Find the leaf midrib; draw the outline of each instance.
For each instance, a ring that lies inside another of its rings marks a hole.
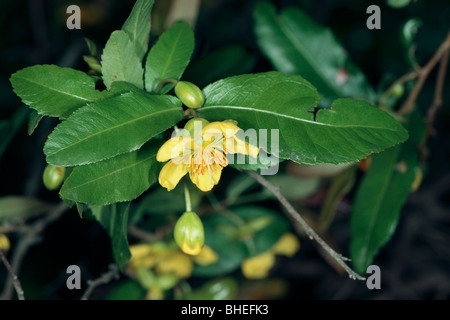
[[[166,113],[176,111],[178,111],[178,107],[174,108],[173,108],[151,113],[141,117],[133,119],[115,126],[99,131],[95,133],[77,141],[76,142],[65,147],[61,148],[56,151],[52,153],[47,154],[47,158],[76,145],[95,136],[102,134],[105,132],[114,130],[121,127],[129,124],[135,122],[143,120],[146,118],[157,115],[162,113]]]
[[[155,152],[143,159],[130,165],[129,165],[108,173],[108,174],[103,175],[93,180],[90,180],[82,184],[77,185],[69,189],[70,190],[75,190],[80,188],[86,185],[93,183],[97,181],[118,173],[120,173],[120,172],[139,165],[143,162],[150,160],[152,157],[156,157],[156,152]]]
[[[40,86],[47,89],[51,91],[54,91],[64,95],[66,95],[70,97],[77,98],[77,99],[89,102],[93,102],[97,100],[93,100],[79,96],[74,94],[71,94],[68,92],[55,89],[57,88],[46,86],[43,84],[32,80],[28,78],[25,78],[21,77],[20,79],[27,81],[38,86]],[[94,88],[86,88],[91,90]],[[95,93],[95,88],[94,91]]]
[[[199,111],[217,108],[221,109],[222,108],[241,110],[245,110],[249,111],[269,114],[277,117],[281,117],[297,121],[304,122],[316,125],[329,126],[327,127],[350,128],[358,128],[373,129],[377,129],[388,130],[394,132],[400,132],[399,130],[383,127],[362,126],[354,125],[340,125],[330,124],[299,118],[292,116],[261,109],[257,109],[249,107],[239,106],[212,105],[210,106],[205,106]]]
[[[160,79],[164,79],[166,78],[165,74],[166,74],[169,67],[172,61],[171,61],[176,50],[178,46],[182,32],[181,28],[177,36],[171,51],[168,57],[168,59],[166,59],[166,63],[164,64],[163,69],[159,77]]]

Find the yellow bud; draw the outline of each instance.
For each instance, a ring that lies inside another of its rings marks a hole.
[[[4,234],[0,234],[0,249],[3,251],[8,251],[10,248],[10,242],[8,237]]]
[[[294,234],[288,232],[284,234],[283,234],[273,247],[272,249],[273,253],[280,255],[285,255],[283,256],[291,257],[299,250],[300,246],[298,239]]]
[[[198,255],[202,250],[204,243],[205,237],[203,225],[198,215],[195,212],[189,211],[184,213],[178,220],[175,226],[174,231],[174,237],[176,242],[183,252],[187,254],[194,255]]]
[[[275,262],[275,257],[273,253],[269,252],[264,252],[264,253],[245,259],[242,263],[241,268],[242,272],[246,278],[251,279],[261,279],[267,277],[269,271],[273,266]]]

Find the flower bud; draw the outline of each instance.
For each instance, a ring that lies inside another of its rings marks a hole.
[[[175,86],[174,90],[176,95],[182,102],[185,105],[189,108],[196,109],[202,107],[204,100],[204,96],[202,91],[195,84],[185,81],[179,81]]]
[[[201,118],[192,118],[185,124],[184,129],[188,131],[191,137],[197,136],[201,134],[202,129],[210,122],[205,119]]]
[[[48,164],[45,169],[43,173],[43,182],[46,188],[50,190],[54,190],[58,188],[61,184],[63,181],[65,174],[65,167],[59,167]]]
[[[176,242],[181,249],[184,253],[192,255],[196,255],[200,253],[204,244],[205,237],[203,225],[198,215],[195,212],[189,211],[184,213],[178,220],[175,226],[174,231],[174,237]]]

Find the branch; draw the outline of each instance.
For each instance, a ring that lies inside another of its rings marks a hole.
[[[311,240],[316,240],[321,247],[349,274],[349,277],[355,280],[365,280],[365,278],[361,276],[351,269],[344,261],[349,261],[349,259],[336,252],[311,228],[303,218],[293,207],[285,197],[280,193],[279,189],[264,178],[255,172],[247,171],[247,174],[253,178],[264,187],[268,189],[286,209],[290,217],[296,221],[304,230]]]
[[[29,226],[25,225],[17,230],[22,236],[18,242],[11,260],[11,267],[15,274],[18,274],[23,260],[30,247],[40,242],[42,237],[40,235],[45,228],[54,221],[58,219],[68,208],[62,200],[48,215]],[[5,286],[1,295],[0,296],[0,300],[10,300],[12,295],[12,290],[14,283],[13,278],[8,277]]]
[[[443,55],[441,59],[437,77],[437,81],[435,89],[433,101],[427,112],[425,120],[426,124],[426,129],[425,136],[419,147],[421,158],[421,163],[425,162],[426,156],[426,151],[425,151],[428,139],[430,136],[435,134],[435,131],[433,127],[437,112],[442,107],[443,103],[443,92],[446,73],[449,57],[450,52],[450,48],[447,48]]]
[[[17,294],[18,300],[25,300],[24,293],[24,292],[21,286],[20,281],[11,266],[9,262],[4,254],[3,250],[0,249],[0,257],[1,259],[5,265],[12,279],[13,283],[15,289]]]
[[[413,89],[410,94],[406,100],[400,108],[398,112],[399,115],[404,115],[412,111],[415,102],[428,76],[431,71],[449,49],[450,47],[450,31],[447,36],[433,56],[426,65],[416,71],[418,75],[417,76],[418,79]]]
[[[111,280],[120,278],[119,277],[119,271],[116,264],[110,264],[109,267],[109,271],[108,271],[104,273],[98,278],[94,280],[90,280],[86,283],[88,283],[88,287],[84,293],[81,298],[81,300],[88,300],[89,297],[95,288],[103,284],[108,284]]]

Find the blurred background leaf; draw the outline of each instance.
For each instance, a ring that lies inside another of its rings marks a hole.
[[[387,243],[394,233],[399,220],[403,205],[411,191],[418,165],[418,147],[423,137],[425,124],[419,112],[414,112],[409,119],[408,127],[411,137],[404,144],[389,149],[381,153],[373,155],[371,166],[358,188],[355,198],[350,222],[352,235],[350,246],[350,255],[354,266],[357,272],[364,273],[380,249]]]
[[[322,105],[329,106],[333,99],[347,97],[358,97],[374,102],[375,95],[363,72],[352,64],[347,54],[330,29],[317,24],[301,10],[294,8],[283,9],[279,14],[274,7],[268,3],[258,4],[255,10],[255,31],[259,45],[262,51],[269,59],[275,68],[282,72],[302,75],[306,79],[316,86],[322,97]]]

